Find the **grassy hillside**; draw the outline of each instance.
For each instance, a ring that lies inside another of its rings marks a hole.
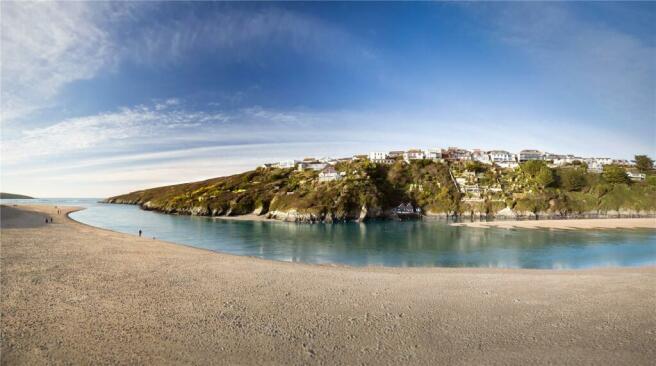
[[[171,213],[212,216],[250,214],[267,214],[271,217],[297,221],[329,221],[389,217],[392,208],[406,201],[420,207],[425,214],[441,216],[495,216],[502,210],[512,212],[514,216],[529,218],[539,216],[561,217],[590,216],[607,214],[650,215],[656,213],[656,177],[650,175],[645,182],[630,182],[623,172],[612,171],[607,174],[590,173],[585,166],[571,166],[555,169],[549,168],[544,162],[529,162],[513,170],[472,162],[447,164],[443,162],[420,160],[407,163],[400,160],[391,165],[375,164],[365,160],[338,163],[334,168],[342,174],[342,179],[320,183],[317,172],[309,170],[301,171],[290,169],[262,168],[235,175],[198,182],[149,189],[109,198],[107,202],[137,204],[147,209]]]
[[[0,199],[33,199],[33,197],[28,196],[24,195],[1,192],[0,193]]]

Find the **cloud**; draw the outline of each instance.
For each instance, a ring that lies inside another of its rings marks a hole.
[[[56,98],[66,86],[76,81],[90,79],[119,68],[126,62],[149,66],[165,66],[188,60],[197,52],[210,52],[218,56],[217,62],[254,62],[265,65],[266,59],[253,55],[267,47],[283,47],[301,53],[318,55],[317,60],[345,63],[356,57],[365,57],[372,52],[362,49],[350,35],[336,27],[309,16],[283,9],[268,7],[248,12],[226,5],[200,15],[191,7],[178,8],[179,12],[174,18],[163,14],[170,6],[147,3],[50,2],[2,2],[2,123],[17,120],[41,109],[56,106]],[[160,15],[157,22],[148,21]],[[348,52],[349,58],[341,57]]]
[[[281,47],[294,50],[299,53],[317,55],[322,60],[333,60],[341,63],[348,62],[349,58],[343,58],[344,53],[348,53],[351,57],[372,57],[373,52],[364,48],[351,35],[337,27],[314,17],[289,10],[270,6],[244,11],[236,7],[222,6],[218,10],[210,11],[205,13],[182,11],[175,19],[165,19],[153,25],[132,30],[129,37],[122,37],[125,41],[122,50],[122,57],[138,63],[153,64],[170,64],[184,60],[194,51],[210,52],[219,55],[217,61],[228,62],[251,62],[264,63],[267,61],[253,56],[264,48]]]
[[[615,117],[623,117],[649,119],[652,123],[655,116],[654,103],[656,96],[656,51],[652,40],[646,40],[611,27],[600,21],[595,22],[582,17],[571,4],[550,3],[546,4],[530,3],[524,4],[514,3],[510,5],[501,5],[486,9],[492,11],[485,13],[492,21],[495,36],[507,44],[521,49],[552,77],[564,91],[581,89],[586,97],[596,99],[599,105]]]
[[[228,117],[222,113],[200,112],[190,112],[170,108],[178,104],[177,100],[172,99],[152,106],[139,105],[131,108],[123,108],[118,111],[68,119],[44,128],[29,129],[22,131],[22,136],[12,140],[4,141],[2,148],[3,158],[3,163],[9,163],[37,157],[54,157],[64,154],[93,149],[125,147],[130,144],[134,145],[162,138],[176,137],[176,130],[192,130],[207,125],[215,125],[227,121]]]
[[[2,120],[7,121],[21,117],[51,102],[64,86],[74,81],[92,78],[103,68],[111,64],[116,50],[108,33],[97,24],[97,9],[92,9],[90,3],[76,2],[61,3],[55,2],[2,2],[2,38]]]

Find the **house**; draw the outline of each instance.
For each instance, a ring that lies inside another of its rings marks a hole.
[[[416,207],[416,208],[410,203],[401,203],[400,205],[392,209],[392,213],[399,215],[408,215],[419,214],[421,213],[421,209],[420,207]]]
[[[369,159],[373,161],[376,160],[380,160],[387,159],[388,155],[387,153],[383,152],[369,152],[368,157]]]
[[[450,147],[446,150],[442,149],[442,158],[446,160],[457,161],[461,161],[472,160],[471,152],[464,149],[460,149],[456,147]]]
[[[553,162],[555,160],[560,159],[564,156],[557,154],[549,153],[545,152],[542,156],[542,160],[552,161]]]
[[[573,155],[562,155],[558,158],[553,160],[554,165],[558,166],[562,166],[570,164],[572,164],[577,161],[581,163],[584,159],[580,157],[577,157]]]
[[[600,163],[596,161],[592,160],[592,161],[587,162],[588,166],[588,171],[596,173],[602,173],[603,171],[603,165]]]
[[[543,156],[542,152],[538,150],[534,150],[529,149],[520,151],[519,161],[522,162],[533,160],[542,160]]]
[[[312,161],[314,162],[301,162],[297,165],[297,169],[300,171],[306,170],[308,169],[316,171],[320,171],[324,169],[329,164],[317,161]]]
[[[518,167],[519,165],[520,164],[516,161],[514,161],[510,160],[512,161],[506,161],[498,162],[495,164],[502,168],[509,169],[514,169]]]
[[[354,161],[362,160],[366,160],[368,157],[367,155],[359,154],[358,155],[354,155],[351,160]]]
[[[471,154],[472,159],[479,162],[486,164],[490,164],[493,162],[492,161],[488,153],[479,149],[474,149]]]
[[[403,151],[391,151],[387,154],[389,158],[394,159],[403,157],[403,156],[405,152]]]
[[[267,168],[271,168],[275,165],[272,163],[265,163],[261,165],[260,164],[260,168],[269,169]]]
[[[293,168],[300,162],[296,160],[285,160],[287,161],[282,161],[274,164],[273,167],[278,168]]]
[[[332,166],[329,166],[325,168],[319,173],[319,181],[322,182],[332,181],[341,179],[341,177],[340,173],[335,170]]]
[[[422,150],[416,149],[410,149],[403,154],[403,158],[406,162],[410,162],[412,160],[420,160],[425,158],[424,152]]]
[[[395,160],[390,158],[387,153],[383,152],[370,152],[368,155],[369,160],[372,162],[382,164],[393,164]]]
[[[442,158],[441,149],[429,149],[424,151],[424,155],[426,159],[439,160],[443,159]]]
[[[621,159],[615,159],[617,160],[613,160],[613,164],[615,164],[625,166],[631,166],[635,165],[631,162],[627,160]]]
[[[627,175],[632,181],[644,181],[646,178],[646,174],[633,171],[629,171],[628,170]]]
[[[496,162],[494,163],[501,162],[513,161],[512,155],[511,153],[506,151],[500,150],[492,150],[487,153],[491,161]]]

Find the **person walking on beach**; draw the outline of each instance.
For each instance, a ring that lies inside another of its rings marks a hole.
[[[140,238],[142,235],[142,231],[140,228],[138,232],[139,236]]]

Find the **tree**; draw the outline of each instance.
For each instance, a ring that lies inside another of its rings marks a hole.
[[[538,173],[542,170],[543,167],[546,167],[546,163],[545,161],[537,160],[531,160],[525,162],[521,164],[521,170],[525,173],[529,175],[531,177],[536,177]]]
[[[544,188],[549,186],[554,183],[555,179],[554,178],[553,172],[549,167],[545,166],[543,166],[539,171],[536,176],[535,178],[536,182]]]
[[[615,165],[606,165],[604,167],[602,175],[605,181],[612,184],[629,183],[629,178],[625,171],[622,167]]]
[[[560,187],[568,191],[579,191],[585,187],[586,183],[585,171],[581,168],[570,168],[568,169],[563,169],[559,170],[559,179]]]
[[[652,170],[653,168],[654,160],[645,155],[636,155],[635,158],[636,167],[642,172],[644,173]]]

